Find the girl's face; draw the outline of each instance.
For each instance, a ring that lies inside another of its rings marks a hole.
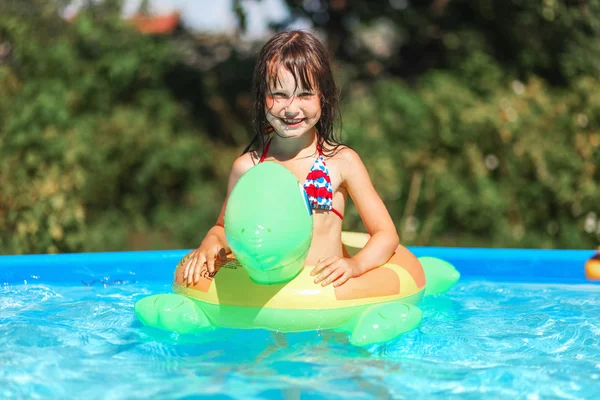
[[[292,138],[302,136],[304,133],[313,131],[316,124],[321,116],[321,104],[319,92],[315,90],[311,91],[300,86],[300,82],[296,82],[292,73],[283,67],[280,67],[277,76],[277,81],[269,85],[269,91],[266,98],[266,116],[267,120],[277,132],[281,136]]]

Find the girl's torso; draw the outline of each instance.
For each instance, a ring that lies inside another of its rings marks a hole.
[[[304,185],[309,197],[309,202],[313,203],[313,238],[306,261],[306,265],[315,265],[319,259],[335,256],[343,256],[341,236],[344,209],[347,196],[347,191],[343,184],[343,174],[344,164],[349,163],[339,154],[344,150],[336,151],[330,156],[318,151],[310,156],[299,157],[283,161],[270,156],[268,142],[264,150],[252,153],[257,163],[265,161],[276,162],[284,166],[294,174],[300,183]],[[329,178],[327,187],[331,189],[331,201],[330,206],[316,206],[316,203],[323,204],[327,203],[324,185],[320,185],[316,180],[323,182],[325,178],[321,172],[324,168]]]

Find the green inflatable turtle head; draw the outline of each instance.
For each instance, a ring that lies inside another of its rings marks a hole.
[[[312,212],[304,189],[297,179],[288,169],[274,162],[266,162],[254,166],[238,180],[229,197],[225,213],[225,233],[233,254],[247,271],[251,279],[260,284],[273,284],[286,282],[294,278],[302,269],[311,243],[313,227]]]

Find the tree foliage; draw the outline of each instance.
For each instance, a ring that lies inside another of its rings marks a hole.
[[[292,19],[282,24],[287,26],[300,17],[308,17],[316,27],[322,29],[329,39],[331,50],[340,58],[361,66],[367,73],[369,65],[381,64],[373,70],[407,78],[418,76],[431,68],[454,69],[461,65],[463,60],[473,54],[483,53],[492,58],[501,69],[523,79],[533,73],[555,84],[564,84],[582,74],[600,78],[600,47],[597,42],[600,35],[600,0],[508,0],[504,1],[484,0],[378,0],[374,1],[354,0],[286,0],[291,10]]]
[[[177,87],[171,83],[175,75],[180,81],[186,77],[181,57],[169,39],[142,36],[121,19],[118,10],[104,5],[83,10],[73,21],[63,20],[52,7],[41,7],[25,13],[20,8],[2,20],[0,41],[11,45],[11,56],[0,67],[0,179],[3,188],[0,194],[0,247],[4,253],[57,252],[178,246],[182,243],[191,245],[201,239],[203,228],[213,222],[220,208],[221,190],[219,185],[227,175],[226,159],[231,160],[232,151],[211,140],[204,127],[191,116],[184,103],[176,97]],[[197,74],[187,91],[205,91],[204,76]],[[211,112],[202,103],[194,109],[200,114]],[[224,160],[213,157],[220,151]]]
[[[599,184],[600,110],[599,56],[600,0],[493,1],[489,0],[287,1],[292,15],[281,27],[307,16],[322,33],[336,58],[337,72],[342,89],[343,138],[361,154],[398,227],[404,244],[438,245],[590,248],[600,240]],[[0,3],[0,253],[33,253],[195,247],[215,220],[224,197],[230,164],[251,137],[249,91],[253,65],[252,44],[181,33],[174,36],[144,36],[119,16],[120,1],[89,2],[71,21],[59,16],[66,2],[26,0]],[[345,219],[346,229],[364,230],[356,211],[350,206]],[[235,1],[235,12],[244,19],[243,2]]]
[[[543,80],[532,78],[525,82],[513,81],[483,96],[452,74],[438,71],[423,76],[417,86],[409,89],[402,81],[385,80],[366,87],[359,85],[352,90],[352,98],[345,110],[345,123],[348,140],[367,156],[367,164],[395,220],[405,241],[418,244],[452,245],[459,241],[465,245],[480,246],[592,248],[597,242],[598,225],[590,227],[590,219],[596,219],[600,194],[597,167],[600,161],[600,137],[594,117],[600,110],[599,85],[589,78],[580,78],[570,91],[548,87]]]
[[[598,169],[600,140],[597,116],[600,85],[600,0],[493,1],[489,0],[374,1],[348,0],[287,0],[293,15],[285,24],[306,16],[327,37],[330,48],[346,71],[344,125],[347,138],[364,156],[406,243],[483,246],[594,248],[600,238],[599,207],[600,190]],[[355,214],[350,226],[360,228]]]

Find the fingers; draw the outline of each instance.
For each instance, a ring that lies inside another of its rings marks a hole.
[[[219,246],[213,246],[207,253],[206,260],[207,266],[209,273],[213,273],[215,269],[215,261],[217,257],[221,258],[220,255],[223,248]]]
[[[184,282],[187,278],[187,284],[192,284],[196,276],[200,277],[199,276],[199,266],[203,265],[199,263],[202,257],[202,254],[196,251],[193,257],[190,258],[186,267],[186,271],[184,271]]]
[[[194,250],[184,257],[185,264],[184,269],[183,275],[183,279],[186,280],[188,276],[190,269],[191,264],[194,258],[195,254],[196,251]]]
[[[316,264],[314,268],[311,272],[311,276],[317,275],[327,267],[336,261],[340,259],[338,256],[333,256],[324,259],[320,259]]]
[[[195,271],[195,266],[197,262],[197,259],[198,255],[196,251],[196,254],[190,259],[189,264],[189,269],[187,277],[188,283],[189,284],[191,284],[193,280],[193,278]]]
[[[326,286],[335,281],[339,280],[346,272],[340,265],[340,266],[329,274],[329,276],[324,279],[321,284],[322,286]]]
[[[352,277],[352,273],[349,271],[345,271],[340,277],[335,280],[332,281],[334,287],[338,287],[345,283],[347,281]]]
[[[320,274],[314,279],[315,284],[316,283],[319,283],[329,276],[334,270],[336,268],[332,265],[321,270]]]
[[[206,262],[206,257],[204,254],[200,253],[195,259],[195,263],[194,267],[192,271],[193,275],[188,278],[188,282],[192,284],[192,277],[193,279],[193,284],[197,283],[200,279],[200,274],[203,267]]]
[[[187,281],[187,284],[190,284],[199,282],[202,269],[205,264],[209,273],[214,273],[215,269],[215,262],[217,258],[222,261],[225,261],[231,252],[228,248],[224,248],[220,245],[214,245],[205,249],[202,246],[185,256],[180,263],[183,264],[183,282]]]
[[[191,254],[184,267],[183,276],[183,282],[187,281],[188,284],[190,284],[198,282],[200,278],[200,272],[202,267],[206,261],[206,256],[201,252],[196,249]]]
[[[340,275],[344,273],[346,264],[344,260],[339,258],[328,266],[322,270],[320,274],[314,281],[316,283],[322,282],[322,286],[325,286],[330,283],[335,279],[337,279]]]

